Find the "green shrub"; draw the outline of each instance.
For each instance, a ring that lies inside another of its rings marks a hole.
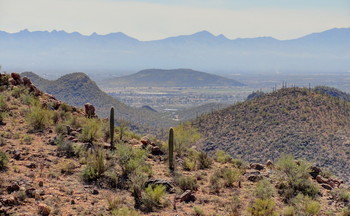
[[[204,211],[201,207],[197,206],[195,206],[193,207],[194,215],[197,216],[204,216],[205,214],[204,215]]]
[[[166,190],[165,186],[161,185],[154,185],[156,186],[149,185],[145,190],[145,194],[143,198],[143,203],[148,211],[152,211],[156,208],[159,208],[163,206],[164,204],[166,192]]]
[[[210,186],[209,187],[211,192],[214,193],[219,193],[221,188],[223,187],[223,185],[221,179],[221,174],[220,170],[218,170],[214,172],[211,176],[209,182],[210,182]]]
[[[8,107],[6,103],[5,98],[3,95],[0,95],[0,112],[4,112],[8,110]]]
[[[235,216],[239,216],[240,214],[239,210],[241,207],[241,201],[239,197],[240,196],[234,195],[231,200],[226,207],[226,209],[228,213],[228,215]]]
[[[38,106],[34,106],[36,107],[32,107],[27,115],[27,120],[30,125],[34,131],[38,131],[42,130],[46,127],[51,123],[50,120],[51,120],[52,112],[46,109],[44,109]]]
[[[211,159],[206,152],[200,151],[198,154],[197,158],[198,164],[198,168],[201,169],[206,169],[211,167],[212,161]]]
[[[86,166],[83,170],[82,176],[84,181],[90,182],[96,180],[102,176],[107,169],[107,167],[105,161],[105,152],[101,149],[99,149],[94,152],[88,154],[87,158],[87,162]]]
[[[28,89],[24,87],[16,87],[14,88],[13,88],[11,92],[11,96],[16,97],[14,98],[18,98],[22,95],[28,95]]]
[[[38,105],[38,101],[39,102],[37,98],[34,95],[30,94],[22,94],[21,96],[20,94],[20,99],[22,103],[29,106],[33,106]]]
[[[344,216],[350,216],[350,206],[346,206],[348,207],[343,208],[341,214],[339,215]]]
[[[255,194],[257,198],[262,199],[270,199],[273,195],[274,191],[274,187],[272,185],[267,179],[262,179],[264,180],[259,181],[256,186],[255,190]]]
[[[175,147],[175,151],[176,151],[178,156],[182,157],[182,156],[185,152],[188,149],[200,139],[200,134],[196,128],[192,127],[190,123],[189,122],[181,124],[174,128]]]
[[[196,160],[188,159],[190,158],[185,158],[182,164],[184,170],[188,171],[192,171],[196,169]]]
[[[62,174],[71,175],[74,173],[74,169],[76,168],[75,164],[71,162],[64,162],[60,164],[60,171]]]
[[[117,162],[120,167],[121,167],[122,171],[122,176],[125,178],[129,178],[127,177],[138,169],[143,171],[144,173],[148,173],[150,176],[152,171],[150,166],[146,164],[145,159],[146,159],[148,154],[145,150],[132,148],[131,146],[124,144],[120,144],[115,148],[117,149],[116,154]]]
[[[216,150],[215,157],[215,161],[216,161],[223,164],[223,163],[227,163],[231,161],[232,161],[232,157],[224,151],[222,150],[218,150],[217,152]]]
[[[67,125],[66,125],[63,123],[58,123],[55,128],[55,132],[58,134],[66,134],[67,132]]]
[[[180,175],[175,177],[175,182],[177,186],[181,188],[182,191],[191,190],[196,190],[198,189],[197,180],[194,178],[193,177]]]
[[[6,167],[8,162],[8,158],[6,154],[7,153],[5,153],[0,150],[0,170],[4,170]]]
[[[330,193],[333,198],[334,199],[341,202],[345,202],[345,203],[349,201],[350,201],[350,193],[344,188],[337,188],[333,189]]]
[[[310,179],[310,165],[306,162],[302,160],[299,161],[299,164],[296,163],[294,157],[291,155],[283,155],[276,164],[277,169],[280,173],[281,179],[279,186],[279,193],[284,196],[286,201],[291,199],[300,193],[307,195],[311,197],[315,197],[319,192],[318,187]]]
[[[286,206],[283,210],[283,216],[297,216],[296,213],[296,211],[294,207],[292,206]]]
[[[60,136],[57,140],[56,142],[57,146],[57,150],[59,158],[64,156],[70,158],[70,157],[74,157],[76,154],[76,152],[73,143],[69,141],[64,141],[63,136]]]
[[[22,143],[29,145],[32,143],[33,137],[32,137],[29,135],[25,134],[25,136],[24,134],[21,140],[21,144]]]
[[[241,174],[240,170],[235,168],[231,169],[232,168],[224,168],[222,169],[221,170],[221,177],[222,177],[224,181],[224,185],[227,187],[232,187],[235,182],[240,178]]]
[[[253,216],[276,216],[278,215],[276,211],[274,210],[275,208],[275,202],[271,199],[265,199],[267,200],[260,199],[256,199],[253,204],[249,207],[248,208],[248,212]]]
[[[122,208],[115,209],[111,212],[112,216],[138,216],[140,215],[137,211],[133,209],[129,209],[128,207],[120,207]]]
[[[314,200],[313,200],[308,196],[304,196],[304,195],[300,193],[294,198],[293,198],[292,202],[291,202],[295,209],[296,215],[306,215],[308,216],[319,215],[320,210],[321,208],[320,203]]]
[[[248,164],[240,159],[232,159],[232,163],[235,168],[242,169],[246,167],[247,165]]]
[[[98,119],[86,119],[85,122],[82,127],[82,133],[80,137],[80,140],[83,142],[87,142],[92,143],[101,137],[102,135],[101,121]]]

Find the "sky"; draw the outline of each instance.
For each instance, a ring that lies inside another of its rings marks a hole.
[[[69,32],[79,32],[85,35],[89,35],[95,32],[99,34],[106,34],[114,32],[121,32],[140,40],[155,40],[178,35],[187,35],[206,30],[216,35],[223,34],[230,39],[269,36],[282,40],[298,38],[310,33],[322,31],[337,27],[339,28],[350,27],[350,0],[344,0],[220,0],[134,0],[128,1],[112,0],[0,0],[0,30],[10,32],[17,32],[24,29],[32,31],[42,31],[63,30]]]

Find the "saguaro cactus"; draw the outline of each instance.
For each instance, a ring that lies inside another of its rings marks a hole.
[[[174,171],[174,133],[173,128],[170,128],[169,135],[169,141],[168,145],[169,149],[169,169],[172,171]]]
[[[114,143],[114,107],[112,107],[110,111],[110,141],[111,149],[113,150],[115,148]]]

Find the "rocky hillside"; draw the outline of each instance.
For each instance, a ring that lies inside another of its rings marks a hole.
[[[175,171],[169,171],[168,161],[169,157],[167,143],[160,141],[155,138],[143,137],[124,128],[117,127],[113,130],[115,150],[111,149],[109,128],[107,121],[96,118],[88,118],[83,110],[70,106],[39,90],[26,78],[20,78],[19,74],[5,75],[0,74],[0,215],[112,215],[116,216],[133,215],[266,215],[349,215],[350,210],[348,206],[350,194],[341,182],[320,169],[301,160],[297,161],[290,155],[285,155],[275,163],[269,161],[265,164],[248,164],[241,160],[232,158],[223,151],[218,151],[212,159],[206,153],[190,148],[179,148],[175,144]],[[175,127],[175,139],[178,144],[189,139],[182,139],[187,136]],[[196,133],[194,129],[186,128],[192,135]]]
[[[101,90],[99,88],[85,73],[74,73],[65,75],[56,80],[52,81],[44,79],[33,73],[29,72],[26,72],[21,75],[30,78],[35,85],[40,89],[71,105],[79,107],[83,107],[87,102],[95,106],[98,115],[102,117],[107,117],[111,106],[115,107],[117,119],[129,122],[132,127],[140,131],[152,132],[156,132],[158,128],[169,127],[175,124],[171,119],[149,110],[150,109],[134,108],[128,106],[116,99],[110,96]]]
[[[328,95],[306,89],[296,88],[285,88],[272,93],[266,94],[260,97],[246,101],[216,112],[200,117],[193,123],[203,135],[202,146],[205,151],[212,151],[219,149],[229,152],[232,156],[237,157],[253,162],[261,162],[270,159],[276,159],[283,153],[291,153],[298,158],[305,158],[331,170],[338,175],[350,180],[350,175],[347,171],[350,167],[350,103]]]
[[[174,69],[170,70],[158,69],[147,69],[134,74],[113,79],[105,81],[104,86],[124,86],[131,87],[129,86],[138,87],[194,87],[217,86],[242,86],[245,85],[235,80],[208,73],[202,72],[197,71],[189,69]]]

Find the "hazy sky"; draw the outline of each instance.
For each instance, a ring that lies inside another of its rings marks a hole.
[[[64,30],[68,32],[76,31],[86,35],[96,32],[101,35],[113,32],[122,32],[141,40],[154,40],[176,35],[191,34],[205,29],[215,34],[224,34],[227,38],[269,36],[281,39],[289,39],[299,37],[314,32],[318,32],[337,27],[350,27],[350,0],[225,0],[134,0],[130,1],[110,0],[0,0],[0,30],[11,32],[16,32],[23,29],[33,30]]]

